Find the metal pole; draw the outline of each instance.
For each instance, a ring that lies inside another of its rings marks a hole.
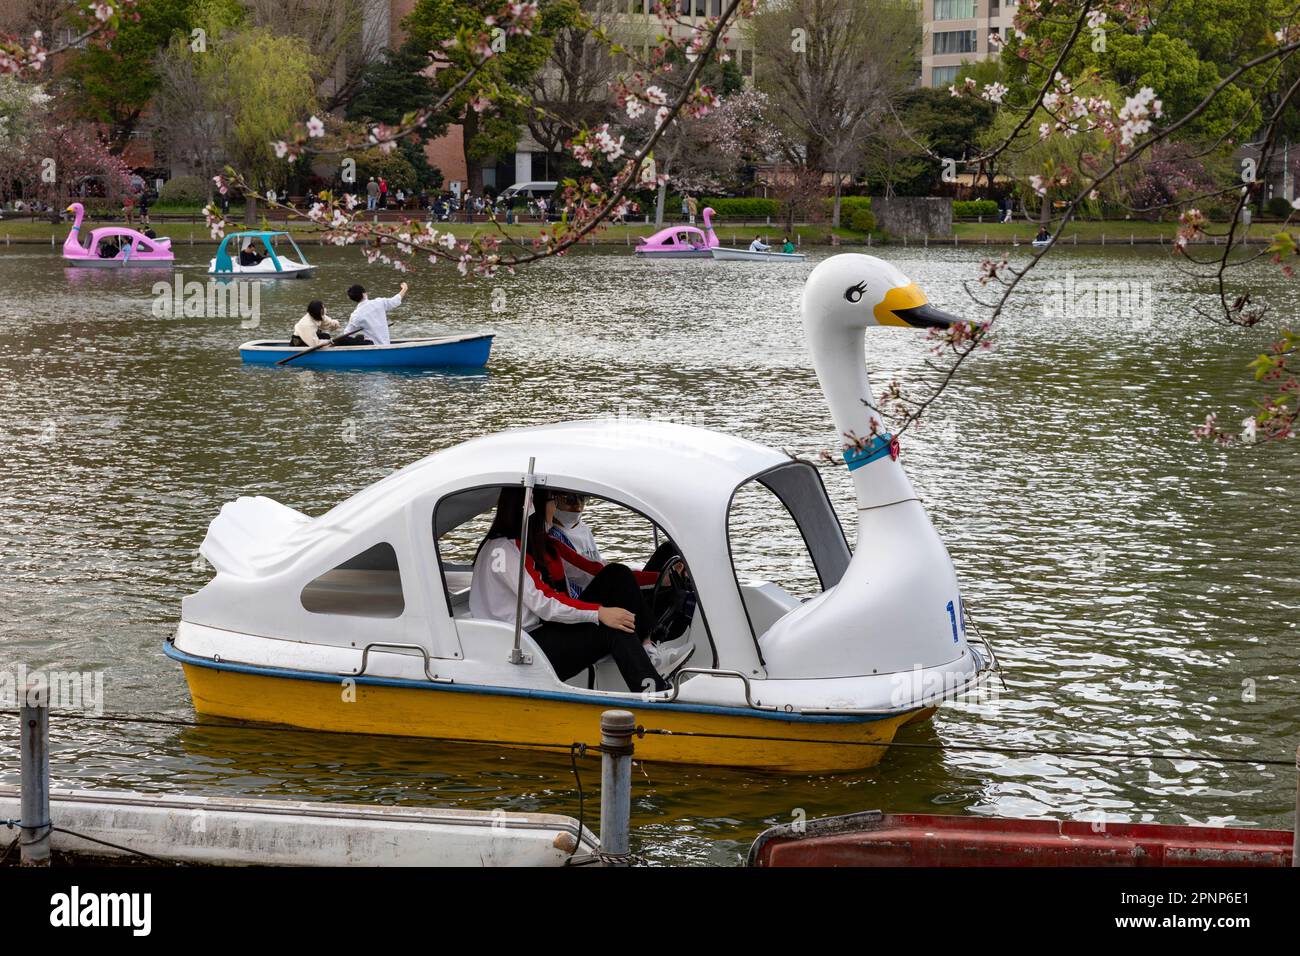
[[[21,687],[20,726],[20,853],[22,866],[46,867],[50,865],[49,767],[48,746],[48,689],[43,683]]]
[[[631,767],[633,751],[632,737],[635,730],[635,718],[633,713],[625,710],[609,710],[602,713],[601,723],[602,773],[601,777],[600,858],[603,866],[629,866],[630,860]]]
[[[516,610],[513,647],[509,659],[512,664],[529,664],[532,660],[521,652],[521,644],[524,578],[529,532],[529,518],[532,510],[533,492],[535,481],[534,473],[535,457],[530,457],[528,469],[523,481],[525,493],[524,497],[520,539],[520,558],[518,572]]]

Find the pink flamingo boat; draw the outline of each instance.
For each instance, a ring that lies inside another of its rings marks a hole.
[[[713,229],[711,221],[714,210],[707,206],[703,211],[704,230],[686,225],[668,227],[657,232],[647,239],[642,239],[635,251],[636,255],[648,258],[711,258],[711,249],[721,245]]]
[[[174,260],[170,238],[151,238],[138,231],[123,227],[104,227],[93,230],[87,242],[83,244],[80,232],[85,213],[83,205],[78,202],[69,206],[67,211],[75,214],[75,220],[63,246],[63,259],[68,266],[92,268],[112,268],[162,266],[170,265]]]

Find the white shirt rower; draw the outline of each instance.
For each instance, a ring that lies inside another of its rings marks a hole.
[[[762,242],[757,236],[749,246],[749,251],[754,252],[766,252],[770,250],[770,246]]]
[[[363,287],[355,285],[348,289],[348,296],[357,304],[342,334],[346,336],[359,332],[371,343],[379,345],[391,345],[387,313],[401,305],[409,285],[403,282],[397,295],[393,297],[372,299],[368,297]]]

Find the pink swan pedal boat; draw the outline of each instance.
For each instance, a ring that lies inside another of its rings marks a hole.
[[[175,262],[170,238],[151,238],[136,230],[123,227],[102,227],[92,231],[87,242],[83,244],[80,232],[86,211],[81,203],[74,203],[65,210],[75,214],[75,219],[63,246],[62,256],[66,265],[88,268],[165,267]],[[101,256],[101,250],[110,250],[116,246],[116,252]]]
[[[715,211],[709,206],[703,210],[704,230],[691,226],[683,225],[668,227],[657,232],[647,239],[642,239],[635,250],[637,256],[647,258],[711,258],[711,249],[721,245],[712,227],[711,218]]]

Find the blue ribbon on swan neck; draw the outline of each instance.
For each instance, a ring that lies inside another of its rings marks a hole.
[[[882,434],[874,437],[860,447],[847,449],[842,454],[850,472],[886,456],[890,455],[893,438],[892,434]]]

